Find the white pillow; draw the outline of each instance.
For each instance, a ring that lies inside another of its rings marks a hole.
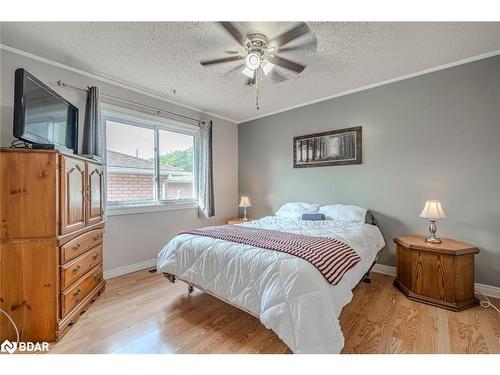
[[[320,206],[319,213],[324,213],[326,220],[331,220],[347,222],[355,222],[364,223],[367,211],[367,209],[358,206],[350,205],[335,204],[331,205]]]
[[[301,219],[302,215],[306,213],[317,213],[319,208],[319,204],[312,204],[305,202],[289,202],[281,206],[276,213],[276,217],[295,219]]]

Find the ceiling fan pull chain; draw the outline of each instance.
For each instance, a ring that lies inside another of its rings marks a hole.
[[[259,101],[259,94],[258,81],[258,76],[256,73],[255,78],[256,76],[255,80],[256,94],[256,109],[259,110],[260,110]]]

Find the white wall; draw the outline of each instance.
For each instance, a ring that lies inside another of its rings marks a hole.
[[[238,193],[237,185],[238,171],[238,137],[236,124],[218,118],[212,117],[114,85],[97,80],[77,73],[4,50],[0,50],[0,84],[1,105],[0,118],[0,143],[2,147],[9,146],[12,140],[13,97],[14,91],[14,70],[20,67],[24,68],[79,108],[80,112],[79,124],[82,130],[85,107],[85,94],[58,87],[55,81],[60,80],[79,87],[84,87],[94,85],[99,87],[103,93],[157,107],[188,116],[213,121],[213,150],[216,217],[203,220],[198,218],[196,209],[192,209],[114,216],[108,217],[107,231],[105,237],[104,270],[109,271],[120,267],[124,267],[155,258],[160,249],[180,230],[224,223],[226,219],[237,215]]]

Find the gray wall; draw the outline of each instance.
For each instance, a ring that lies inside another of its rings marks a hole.
[[[154,258],[162,247],[182,229],[206,226],[224,223],[227,218],[237,215],[238,194],[237,187],[237,128],[236,124],[217,118],[208,118],[214,120],[213,134],[214,150],[214,173],[216,208],[217,217],[201,221],[197,216],[197,210],[193,209],[113,216],[108,217],[107,231],[105,238],[104,269],[106,271],[135,264]],[[16,54],[0,49],[1,81],[0,142],[2,146],[9,146],[12,139],[13,94],[14,90],[14,72],[16,68],[22,67],[53,88],[80,109],[80,124],[83,124],[85,105],[85,94],[60,88],[55,84],[58,79],[80,87],[95,85],[100,87],[101,92],[122,98],[158,107],[197,118],[206,117],[199,113],[147,96],[106,83]]]
[[[372,209],[378,218],[388,246],[382,253],[380,264],[395,265],[393,236],[409,234],[427,234],[427,221],[418,217],[426,199],[439,199],[449,219],[438,221],[439,236],[465,241],[477,246],[481,251],[476,258],[476,281],[500,287],[500,56],[491,58],[409,79],[241,124],[238,128],[239,148],[239,192],[249,196],[253,206],[248,212],[255,217],[271,214],[284,202],[301,200],[322,203],[351,203]],[[349,127],[363,125],[363,165],[293,169],[292,137],[305,134]]]

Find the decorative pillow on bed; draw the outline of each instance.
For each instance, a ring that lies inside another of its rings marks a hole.
[[[302,215],[302,220],[319,221],[325,220],[325,215],[321,213],[307,213]]]
[[[303,214],[312,213],[317,213],[319,208],[319,204],[312,204],[305,202],[290,202],[283,204],[280,208],[276,213],[276,217],[295,219],[301,219]]]
[[[355,222],[364,223],[366,217],[367,209],[358,206],[350,205],[335,204],[331,205],[320,206],[319,212],[324,214],[328,220],[332,220],[348,222]]]

